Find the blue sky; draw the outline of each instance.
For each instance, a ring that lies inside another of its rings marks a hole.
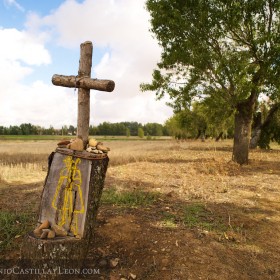
[[[93,42],[93,59],[92,78],[111,79],[115,81],[116,87],[113,93],[91,91],[91,124],[96,125],[102,121],[118,122],[122,121],[155,122],[164,123],[172,114],[171,109],[164,104],[168,100],[156,101],[155,93],[141,93],[139,89],[139,83],[150,81],[152,72],[160,58],[160,48],[149,32],[149,16],[144,7],[145,0],[68,0],[64,1],[56,0],[49,1],[19,0],[0,0],[0,71],[2,79],[0,87],[0,125],[17,125],[24,122],[30,122],[36,125],[59,127],[63,125],[76,124],[77,108],[77,94],[71,89],[56,87],[51,84],[51,78],[53,74],[76,75],[78,70],[80,43],[88,40]]]
[[[43,1],[25,0],[21,1],[7,0],[2,0],[0,10],[0,26],[3,28],[15,28],[19,30],[24,30],[26,19],[30,13],[35,13],[41,16],[49,14],[55,11],[64,1],[54,0],[56,1]],[[28,83],[33,82],[38,79],[44,80],[46,83],[54,73],[51,72],[55,69],[66,75],[71,75],[76,74],[71,72],[72,69],[77,69],[79,61],[79,47],[61,47],[52,43],[46,44],[46,45],[52,57],[52,64],[36,68],[36,73],[26,78],[24,82]],[[106,50],[99,48],[95,48],[93,58],[93,66],[99,62]],[[84,1],[75,1],[78,3],[82,3]],[[77,59],[74,59],[75,55]]]

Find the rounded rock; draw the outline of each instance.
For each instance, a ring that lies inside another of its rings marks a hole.
[[[52,228],[53,231],[55,232],[56,236],[60,237],[64,237],[67,236],[67,231],[61,226],[57,225],[53,225]]]
[[[36,228],[33,232],[35,236],[39,238],[42,234],[43,230],[42,232],[42,229]]]
[[[90,138],[89,141],[89,146],[93,147],[97,146],[97,142],[98,143],[96,139],[92,138]]]
[[[50,226],[50,224],[48,220],[44,220],[40,226],[37,228],[42,229],[48,229]]]
[[[56,235],[54,231],[53,230],[49,230],[47,237],[49,239],[53,239],[55,236]]]

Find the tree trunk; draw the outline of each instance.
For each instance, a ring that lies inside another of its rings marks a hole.
[[[259,69],[254,75],[252,79],[252,84],[253,86],[249,97],[244,101],[237,104],[236,109],[235,117],[234,140],[232,160],[240,164],[240,165],[244,164],[248,164],[249,156],[249,147],[251,135],[252,123],[253,118],[253,114],[258,96],[259,87],[262,81],[263,75],[263,70],[261,64]]]
[[[268,126],[272,120],[275,113],[279,110],[280,106],[280,103],[277,103],[273,105],[269,111],[267,116],[264,122],[262,124],[261,121],[261,113],[259,112],[256,118],[255,124],[253,127],[252,136],[250,142],[250,148],[253,149],[257,148],[260,138],[262,130]]]
[[[235,115],[234,142],[232,160],[240,164],[248,164],[249,150],[249,146],[251,133],[251,129],[253,114],[255,103],[255,98],[249,98],[248,100],[237,105],[237,111]]]
[[[252,135],[250,142],[250,149],[256,149],[258,145],[259,139],[260,141],[261,131],[261,127],[257,127],[253,130]]]
[[[261,112],[258,112],[254,118],[253,117],[252,134],[250,142],[250,149],[253,149],[257,147],[258,142],[260,138],[261,130],[262,120],[261,122],[262,116]]]
[[[222,137],[223,136],[223,132],[219,132],[221,133],[216,137],[215,141],[218,142]]]

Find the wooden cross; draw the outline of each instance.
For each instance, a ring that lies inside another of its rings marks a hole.
[[[77,136],[82,138],[85,147],[88,140],[89,132],[90,110],[90,89],[95,89],[95,90],[111,92],[114,90],[115,85],[114,81],[109,80],[105,80],[91,79],[92,56],[92,52],[93,48],[92,42],[86,41],[80,45],[80,53],[79,70],[77,76],[73,76],[53,75],[52,82],[54,85],[73,88],[78,88],[78,107],[77,130]]]

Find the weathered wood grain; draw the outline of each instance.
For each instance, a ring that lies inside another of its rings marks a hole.
[[[90,160],[71,155],[65,155],[55,151],[50,157],[48,174],[45,183],[42,195],[39,217],[39,222],[46,220],[56,224],[63,222],[62,227],[77,237],[56,237],[53,239],[45,240],[35,237],[33,233],[29,233],[23,243],[21,254],[22,259],[28,264],[39,268],[47,265],[48,268],[55,269],[65,266],[65,259],[69,262],[78,260],[77,265],[81,265],[86,258],[88,248],[93,236],[101,196],[104,185],[105,177],[109,160],[108,157]],[[65,198],[66,192],[73,194],[72,205],[72,210]],[[69,217],[69,219],[63,221],[63,217]],[[67,210],[67,215],[63,211]]]
[[[114,89],[115,85],[114,81],[110,80],[93,79],[89,77],[77,76],[67,76],[55,74],[52,78],[52,83],[57,86],[60,86],[72,88],[77,88],[92,89],[100,91],[112,92]]]

